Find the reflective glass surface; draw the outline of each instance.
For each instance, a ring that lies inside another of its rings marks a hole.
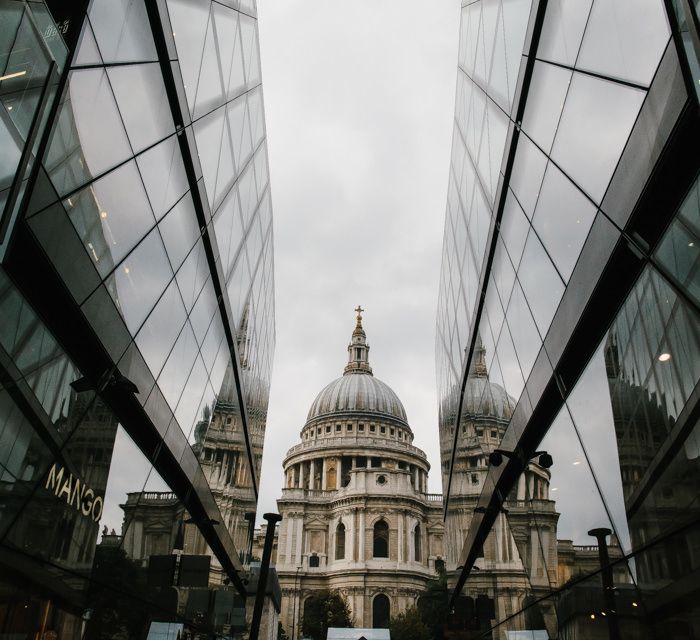
[[[641,252],[641,275],[623,290],[610,290],[611,300],[571,312],[594,288],[611,250],[602,245],[601,228],[625,245],[622,217],[613,207],[632,212],[642,187],[633,193],[623,185],[649,178],[632,169],[636,147],[662,148],[677,118],[662,105],[669,103],[667,83],[657,72],[663,55],[666,78],[679,72],[666,52],[670,34],[664,2],[549,1],[539,24],[528,2],[481,1],[462,6],[455,112],[437,317],[436,354],[442,482],[448,500],[445,516],[448,580],[460,577],[462,566],[475,560],[455,605],[456,627],[476,637],[553,638],[691,636],[697,609],[692,551],[697,545],[697,402],[700,296],[697,286],[699,228],[697,184],[693,184],[657,246]],[[638,214],[671,218],[659,203]],[[609,207],[599,207],[612,180],[615,187]],[[556,363],[548,346],[557,342],[563,354]]]

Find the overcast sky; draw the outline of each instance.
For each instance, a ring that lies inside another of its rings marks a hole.
[[[366,309],[364,319],[374,374],[393,388],[405,406],[416,445],[426,451],[431,464],[430,491],[440,492],[434,353],[435,320],[454,105],[460,4],[458,0],[438,0],[428,4],[411,0],[257,0],[275,235],[276,319],[277,335],[258,514],[274,510],[283,485],[282,460],[287,450],[296,443],[313,399],[326,384],[341,375],[347,358],[346,348],[354,325],[354,309],[359,303]]]

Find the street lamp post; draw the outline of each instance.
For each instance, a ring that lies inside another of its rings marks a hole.
[[[598,545],[599,562],[601,567],[601,571],[604,605],[607,612],[606,618],[610,640],[620,640],[620,635],[616,610],[613,577],[612,568],[610,563],[606,538],[613,532],[607,528],[596,528],[588,531],[588,535],[596,537]]]

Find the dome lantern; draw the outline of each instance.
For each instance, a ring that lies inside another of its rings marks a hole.
[[[369,364],[368,359],[369,346],[366,341],[366,335],[362,325],[362,317],[361,313],[365,310],[359,305],[355,310],[357,314],[355,328],[352,334],[351,341],[348,347],[348,363],[344,370],[344,375],[359,373],[372,375],[372,370]]]

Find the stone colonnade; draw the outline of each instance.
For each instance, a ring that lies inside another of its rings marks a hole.
[[[388,469],[393,469],[397,466],[406,470],[411,474],[411,483],[416,490],[421,493],[427,493],[427,472],[418,466],[408,463],[398,462],[375,457],[355,456],[326,456],[301,461],[289,466],[286,471],[286,488],[296,488],[316,491],[340,489],[343,485],[343,461],[349,461],[351,470],[364,469],[379,470],[383,468]]]

